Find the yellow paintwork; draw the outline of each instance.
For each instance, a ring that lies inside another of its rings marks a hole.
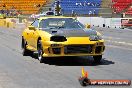
[[[0,19],[0,26],[3,27],[11,28],[15,27],[14,23],[9,21],[6,21],[6,19]]]
[[[104,50],[103,47],[104,49],[104,41],[103,39],[98,41],[90,41],[88,37],[69,37],[68,36],[67,41],[63,42],[56,42],[50,41],[50,38],[52,35],[45,31],[40,30],[37,28],[36,27],[36,31],[32,30],[29,30],[29,28],[27,28],[23,31],[22,35],[24,39],[27,43],[28,44],[26,48],[29,50],[33,51],[37,51],[37,44],[38,38],[41,38],[41,41],[43,49],[44,52],[43,57],[51,57],[66,56],[89,56],[102,55]],[[69,45],[80,45],[82,44],[88,44],[93,45],[93,53],[89,54],[78,54],[80,53],[76,54],[64,54],[64,46]],[[52,48],[54,47],[51,47],[51,44],[59,44],[59,46],[56,46],[61,48],[61,54],[53,54]],[[42,20],[49,18],[71,18],[75,19],[72,17],[56,16],[46,16],[48,17],[43,17],[39,18],[39,23]],[[97,46],[102,46],[101,53],[96,54],[95,51],[95,47]],[[97,45],[97,43],[101,43],[101,45]],[[100,35],[102,34],[98,33],[96,33]],[[31,25],[30,28],[32,28]]]
[[[84,25],[87,27],[85,28],[91,28],[91,25],[89,24]]]

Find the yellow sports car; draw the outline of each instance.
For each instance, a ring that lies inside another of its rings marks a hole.
[[[37,52],[38,59],[42,62],[44,58],[48,57],[52,57],[71,56],[93,56],[95,62],[100,62],[101,58],[102,60],[102,55],[104,51],[105,47],[104,45],[104,41],[101,36],[101,34],[96,31],[89,28],[87,28],[82,24],[75,18],[71,17],[57,16],[47,16],[45,17],[41,17],[33,22],[30,26],[23,31],[22,36],[22,43],[23,55],[28,55],[29,53],[29,51]]]

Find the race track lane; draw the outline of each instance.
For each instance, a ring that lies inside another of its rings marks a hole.
[[[93,63],[93,61],[91,57],[80,57],[68,58],[69,57],[62,58],[52,58],[48,60],[47,61],[46,59],[44,63],[39,63],[39,61],[33,56],[22,56],[21,52],[22,52],[20,47],[21,43],[21,29],[15,30],[3,28],[0,28],[0,88],[81,88],[81,87],[78,81],[78,77],[81,76],[81,71],[82,65],[89,73],[89,78],[94,79],[128,79],[132,80],[132,70],[131,66],[132,60],[132,54],[130,49],[132,49],[132,46],[129,47],[129,50],[126,46],[125,48],[117,44],[113,43],[107,43],[106,46],[106,50],[104,54],[103,59],[101,64],[97,64]],[[96,87],[87,87],[90,88],[110,88],[108,87],[100,87],[94,86]],[[106,37],[107,36],[107,32],[103,29],[103,34],[104,32]],[[130,87],[121,87],[124,88],[132,88]],[[117,36],[115,33],[115,37]],[[111,35],[114,36],[114,34]],[[128,34],[124,35],[127,36],[127,35]]]

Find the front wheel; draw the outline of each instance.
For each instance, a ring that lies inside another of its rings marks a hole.
[[[29,50],[27,50],[26,46],[27,44],[23,38],[22,40],[22,45],[21,43],[22,49],[22,55],[25,56],[29,55]]]
[[[93,56],[94,60],[96,63],[100,63],[102,58],[102,55],[97,55],[99,56]]]
[[[40,40],[38,43],[37,52],[38,50],[38,56],[37,54],[38,59],[40,62],[41,64],[43,61],[43,50],[42,45]]]

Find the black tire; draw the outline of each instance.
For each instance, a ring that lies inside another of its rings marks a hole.
[[[27,50],[26,46],[27,44],[23,38],[22,39],[21,47],[22,49],[22,55],[25,56],[29,55],[29,50]]]
[[[93,56],[95,64],[96,63],[100,63],[102,58],[102,55],[97,55],[99,56]]]
[[[39,39],[37,46],[37,50],[38,54],[37,57],[41,64],[42,62],[43,64],[43,55],[42,57],[43,53],[43,49],[41,41]]]
[[[81,78],[81,80],[79,80],[80,84],[83,86],[87,86],[91,84],[90,79],[86,78]]]

